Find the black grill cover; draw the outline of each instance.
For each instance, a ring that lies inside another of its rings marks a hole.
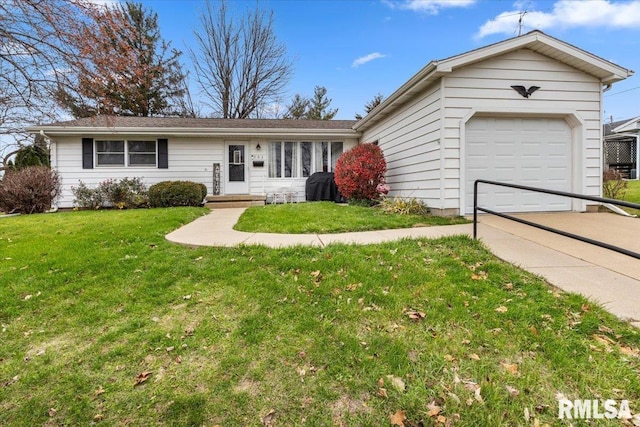
[[[307,201],[333,201],[339,203],[346,201],[340,194],[334,180],[334,174],[329,172],[316,172],[307,179],[305,189]]]

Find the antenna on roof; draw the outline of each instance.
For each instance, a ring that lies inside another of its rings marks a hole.
[[[527,14],[527,9],[523,10],[525,11],[519,13],[518,28],[518,36],[521,36],[523,24],[523,19],[526,14]]]

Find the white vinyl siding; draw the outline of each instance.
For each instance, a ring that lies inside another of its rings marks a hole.
[[[521,117],[530,116],[552,118],[573,115],[583,120],[579,130],[572,130],[573,153],[572,162],[574,168],[571,191],[591,195],[600,195],[600,162],[595,160],[600,158],[600,127],[601,85],[598,79],[559,62],[524,48],[496,58],[476,63],[455,71],[443,78],[444,92],[443,102],[445,115],[443,124],[444,168],[443,209],[466,209],[460,205],[461,195],[470,193],[462,181],[461,158],[463,150],[461,146],[461,126],[466,126],[462,121],[474,112],[484,116],[503,117],[514,115]],[[511,85],[536,86],[541,88],[526,100],[509,86]],[[465,200],[465,207],[470,204]]]
[[[82,138],[78,136],[55,137],[52,162],[62,178],[62,194],[57,206],[70,209],[73,205],[72,186],[77,186],[80,180],[91,187],[109,178],[118,179],[140,177],[147,187],[164,180],[188,180],[205,184],[209,194],[213,192],[213,163],[221,164],[221,194],[225,194],[224,181],[224,160],[225,140],[221,138],[203,137],[182,137],[158,135],[152,139],[168,138],[168,155],[170,167],[166,169],[152,168],[148,166],[108,167],[82,168]],[[267,160],[268,142],[265,137],[257,137],[246,142],[246,159],[249,163],[249,193],[256,195],[263,195],[283,187],[283,183],[297,194],[297,200],[305,200],[305,177],[274,179],[268,179],[268,165],[266,161],[262,167],[254,167],[251,160]],[[357,139],[343,139],[343,150],[345,151],[357,144]],[[122,140],[144,140],[139,136],[121,135]],[[93,140],[108,140],[108,137],[95,136]],[[256,148],[259,143],[261,147],[260,151]]]
[[[441,181],[440,166],[440,139],[441,93],[438,85],[434,85],[405,105],[391,116],[374,125],[363,134],[361,141],[364,143],[377,141],[384,154],[387,165],[386,181],[391,187],[390,196],[413,197],[420,199],[429,206],[437,208],[440,204],[440,185]]]
[[[498,118],[507,117],[542,117],[548,119],[565,119],[570,125],[572,174],[570,191],[592,195],[600,195],[600,126],[601,84],[598,78],[591,76],[562,63],[527,49],[521,49],[490,59],[471,64],[446,74],[399,106],[397,110],[364,131],[361,142],[378,141],[387,161],[387,181],[391,186],[390,195],[419,198],[432,208],[444,213],[464,212],[468,206],[469,189],[464,174],[464,152],[466,147],[462,146],[467,124],[477,116]],[[512,89],[511,85],[534,86],[541,87],[527,100]]]

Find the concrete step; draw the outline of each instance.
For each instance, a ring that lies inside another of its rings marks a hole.
[[[218,203],[223,202],[262,202],[263,204],[266,200],[266,196],[262,195],[237,194],[235,195],[210,195],[206,196],[206,202]]]
[[[211,209],[230,208],[241,208],[255,206],[264,206],[266,202],[262,201],[250,201],[244,200],[246,201],[220,201],[206,202],[204,206]]]

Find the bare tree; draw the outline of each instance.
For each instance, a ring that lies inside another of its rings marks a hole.
[[[52,106],[51,93],[65,78],[65,71],[75,55],[73,48],[67,42],[70,35],[77,31],[77,23],[84,20],[92,6],[86,0],[20,0],[16,1],[0,1],[0,170],[4,170],[6,162],[19,147],[32,139],[24,130],[25,126],[38,120],[55,120],[60,112]]]
[[[292,75],[293,64],[287,57],[286,47],[277,41],[273,27],[273,14],[257,9],[248,11],[242,18],[235,18],[230,12],[226,1],[222,0],[217,8],[211,1],[207,0],[201,19],[202,30],[194,32],[200,51],[189,50],[196,73],[196,79],[200,84],[203,94],[208,98],[207,105],[214,110],[214,114],[223,118],[244,118],[255,117],[281,97]]]

